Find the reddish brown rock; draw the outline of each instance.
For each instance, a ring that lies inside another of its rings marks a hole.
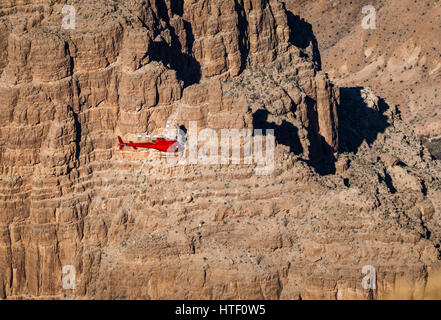
[[[360,141],[356,152],[346,152],[352,166],[325,175],[317,173],[326,159],[333,166],[333,153],[340,147],[339,129],[349,130],[337,118],[338,91],[320,69],[311,44],[304,48],[294,45],[287,11],[280,1],[184,1],[182,8],[169,1],[125,1],[124,5],[85,0],[77,2],[77,30],[62,30],[62,1],[23,2],[3,1],[0,7],[0,215],[0,298],[211,299],[385,298],[398,285],[397,274],[403,274],[413,283],[431,283],[431,267],[439,264],[440,164],[431,160],[424,148],[393,113],[384,116],[394,124],[384,129],[383,140]],[[198,120],[198,128],[276,129],[275,170],[269,175],[255,175],[255,164],[205,165],[172,165],[158,159],[154,150],[118,150],[117,135],[132,140],[135,133],[162,133],[168,118],[174,127]],[[373,264],[377,271],[377,290],[370,292],[361,288],[362,267]],[[62,289],[63,266],[76,267],[76,289]],[[376,158],[381,152],[400,159],[407,167],[393,171]]]

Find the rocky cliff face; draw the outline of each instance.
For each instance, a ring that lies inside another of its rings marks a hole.
[[[441,49],[439,38],[441,13],[441,3],[437,1],[426,1],[424,4],[410,0],[379,0],[371,3],[360,1],[343,0],[325,1],[316,0],[312,1],[291,0],[285,2],[288,9],[304,18],[307,28],[314,36],[320,49],[323,67],[329,74],[333,82],[340,86],[370,86],[390,104],[398,105],[405,121],[419,135],[436,137],[441,135],[441,122],[439,85],[441,76],[441,65],[439,53]],[[362,29],[362,22],[368,13],[363,14],[362,8],[367,5],[372,5],[376,12],[376,29]],[[436,153],[441,151],[438,145]]]
[[[5,298],[268,298],[351,298],[386,297],[402,275],[423,293],[430,288],[429,276],[438,263],[440,238],[439,220],[441,209],[440,164],[431,160],[426,150],[403,127],[397,114],[369,91],[335,89],[321,68],[314,42],[298,46],[296,36],[303,31],[292,24],[292,14],[278,0],[180,1],[71,1],[76,13],[76,29],[62,29],[64,1],[27,1],[3,1],[0,7],[0,165],[0,297]],[[275,171],[269,176],[255,176],[254,165],[172,165],[158,159],[155,151],[118,150],[116,136],[129,140],[132,134],[147,132],[161,133],[168,118],[174,126],[189,127],[189,121],[197,121],[198,128],[275,129],[276,140]],[[371,264],[377,268],[377,289],[373,291],[361,288],[362,266]],[[76,289],[62,289],[62,267],[70,264],[76,268]]]

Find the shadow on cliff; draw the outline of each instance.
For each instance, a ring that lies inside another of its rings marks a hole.
[[[238,20],[239,42],[239,49],[241,56],[241,65],[239,73],[241,73],[246,67],[249,54],[249,44],[247,31],[248,29],[248,23],[243,5],[242,5],[236,0],[234,1],[235,9],[236,13],[237,11],[238,16]]]
[[[440,160],[441,160],[441,138],[432,138],[425,136],[424,135],[421,139],[423,143],[428,149],[433,158]]]
[[[318,114],[316,109],[317,101],[307,96],[305,100],[307,113],[307,117],[309,120],[309,124],[307,128],[307,138],[309,142],[307,164],[314,168],[317,173],[321,175],[335,174],[335,162],[334,149],[329,145],[325,139],[319,132]]]
[[[194,41],[194,37],[191,24],[187,21],[183,20],[183,24],[186,36],[186,41],[184,48],[179,39],[174,28],[170,23],[169,14],[166,3],[162,0],[156,0],[157,14],[155,18],[157,26],[161,26],[161,21],[166,23],[167,28],[170,32],[171,44],[169,44],[162,39],[159,41],[153,41],[149,53],[153,61],[161,61],[166,66],[176,71],[177,77],[180,80],[184,82],[184,86],[186,87],[199,82],[201,78],[201,67],[199,63],[192,55]],[[183,1],[181,0],[171,1],[171,12],[180,16],[183,16]],[[158,27],[158,30],[162,30],[162,27]],[[159,36],[159,33],[154,35]]]
[[[389,125],[387,118],[384,114],[389,108],[386,102],[380,97],[377,108],[372,108],[367,105],[361,95],[362,87],[349,87],[345,88],[340,88],[340,104],[338,107],[339,129],[339,152],[356,152],[364,140],[370,145],[377,139],[378,133],[383,133]]]
[[[300,141],[298,133],[298,128],[289,122],[283,120],[280,125],[268,121],[269,112],[264,109],[258,109],[253,115],[253,125],[254,129],[262,129],[264,130],[273,129],[277,144],[288,146],[290,151],[298,156],[305,152]],[[318,124],[312,124],[308,129],[308,139],[310,143],[308,150],[309,156],[309,160],[302,160],[315,169],[315,171],[321,175],[325,175],[335,173],[335,164],[334,151],[320,134],[318,134]],[[309,114],[308,116],[312,119],[317,119],[317,115]],[[308,108],[311,112],[315,112],[313,107]],[[311,99],[311,104],[312,106],[316,103]]]
[[[81,123],[78,118],[78,114],[74,112],[74,111],[71,107],[72,116],[74,120],[75,136],[75,142],[76,146],[75,153],[75,159],[79,161],[80,157],[81,148],[80,145],[82,137],[82,128]]]
[[[367,105],[361,94],[362,87],[353,87],[351,88],[340,88],[340,104],[337,109],[339,122],[338,128],[339,140],[339,153],[348,152],[357,152],[362,143],[365,141],[370,145],[376,140],[379,133],[383,133],[389,125],[387,116],[383,114],[390,108],[381,97],[376,106],[370,107]],[[307,129],[307,137],[309,141],[309,145],[308,149],[309,159],[305,160],[315,171],[321,175],[335,174],[335,161],[334,150],[319,133],[319,129],[317,120],[318,116],[315,107],[316,101],[307,97],[306,101],[308,116],[310,123]],[[256,129],[273,129],[277,143],[290,147],[290,152],[300,155],[304,151],[298,135],[298,129],[290,123],[284,120],[280,126],[268,120],[269,112],[264,109],[259,109],[253,115],[253,127]]]
[[[164,42],[158,42],[154,41],[151,50],[151,56],[152,60],[157,61],[163,62],[165,66],[176,71],[177,78],[184,82],[184,87],[186,87],[199,82],[201,78],[201,70],[199,62],[191,56],[187,54],[181,52],[179,48],[171,46]]]
[[[315,63],[318,70],[321,70],[322,65],[321,60],[321,56],[319,51],[318,44],[317,40],[313,32],[312,25],[286,9],[288,22],[288,26],[290,30],[289,39],[291,44],[302,49],[305,49],[312,45],[312,52],[313,56],[312,58]]]
[[[172,0],[174,1],[170,1],[170,8],[173,13],[178,15],[182,17],[182,16],[184,12],[184,0]],[[158,0],[157,1],[158,3]]]
[[[361,94],[362,87],[352,87],[348,88],[340,88],[340,103],[337,107],[338,117],[338,131],[339,143],[338,152],[357,152],[364,140],[370,145],[377,139],[378,133],[382,133],[389,125],[387,118],[384,114],[389,108],[385,101],[380,98],[377,105],[371,108],[366,103]],[[321,175],[334,174],[336,170],[335,165],[335,161],[334,150],[319,133],[319,129],[317,121],[312,121],[308,129],[308,140],[310,141],[309,152],[309,160],[306,162],[313,167],[317,173]],[[311,99],[306,100],[308,115],[308,119],[319,119],[315,109],[316,102]]]
[[[283,120],[281,125],[278,125],[272,122],[268,122],[268,118],[269,112],[264,109],[258,109],[253,115],[253,125],[254,129],[260,129],[264,130],[273,129],[276,141],[278,143],[289,147],[291,152],[295,153],[297,155],[303,153],[303,148],[300,142],[298,134],[298,129],[293,125],[287,121]]]

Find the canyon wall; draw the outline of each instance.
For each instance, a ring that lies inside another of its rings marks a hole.
[[[379,112],[378,103],[343,120],[344,128],[340,124],[341,91],[332,84],[321,67],[314,43],[302,47],[295,44],[297,31],[290,22],[291,14],[279,0],[91,1],[3,1],[0,7],[0,298],[81,298],[200,299],[353,298],[386,297],[401,274],[425,290],[431,282],[427,280],[439,259],[440,167],[411,136],[406,145],[397,144],[404,130],[392,108],[383,117],[398,124],[378,131],[378,139],[358,144],[358,152],[338,156],[342,141],[351,146],[347,138],[352,123],[368,122],[364,115]],[[161,134],[168,118],[174,127],[189,127],[189,121],[197,121],[198,128],[276,129],[276,168],[270,176],[255,175],[255,164],[227,165],[171,165],[159,159],[155,151],[118,150],[117,135],[127,140],[140,133]],[[377,266],[378,282],[376,291],[361,288],[363,265]],[[63,265],[76,267],[76,289],[62,289]],[[62,28],[64,4],[75,7],[76,29]],[[402,154],[401,162],[388,160],[383,154]],[[366,102],[353,99],[354,110]]]

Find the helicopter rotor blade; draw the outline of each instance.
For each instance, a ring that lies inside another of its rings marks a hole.
[[[165,128],[164,136],[167,136],[168,134],[169,127],[170,123],[170,120],[167,120]]]
[[[164,136],[160,135],[134,135],[135,137],[142,138],[160,138]]]

